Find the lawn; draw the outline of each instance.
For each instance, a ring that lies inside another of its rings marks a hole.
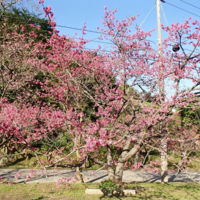
[[[37,200],[41,199],[45,200],[49,199],[62,200],[96,200],[100,199],[101,195],[85,195],[85,188],[98,188],[99,183],[76,184],[72,184],[68,186],[62,186],[58,188],[56,187],[56,183],[40,184],[34,183],[36,184],[15,184],[11,185],[5,184],[0,184],[0,200]],[[122,197],[121,199],[129,200],[134,199],[141,200],[146,199],[159,200],[163,199],[170,200],[188,200],[193,199],[195,200],[200,199],[200,185],[193,183],[171,183],[167,184],[153,183],[134,183],[130,184],[136,189],[137,194],[133,197]],[[105,199],[120,199],[114,197],[112,198],[102,198]]]

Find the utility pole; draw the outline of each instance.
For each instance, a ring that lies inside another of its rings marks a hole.
[[[157,0],[157,22],[158,36],[158,40],[159,56],[161,60],[160,63],[160,71],[161,75],[159,79],[159,92],[161,96],[161,102],[165,100],[164,97],[164,83],[163,72],[162,55],[162,40],[161,23],[160,6],[160,0]],[[167,152],[167,142],[165,137],[165,133],[166,131],[164,122],[162,122],[160,126],[161,136],[161,152],[161,181],[162,183],[167,182],[168,182],[168,171]]]
[[[157,23],[158,37],[158,43],[159,51],[159,55],[162,56],[162,37],[161,26],[161,22],[160,7],[160,0],[157,0]]]

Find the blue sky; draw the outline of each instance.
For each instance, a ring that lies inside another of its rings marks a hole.
[[[141,27],[143,30],[148,31],[157,28],[156,13],[156,5],[154,8],[149,17],[145,21],[144,20],[153,7],[157,0],[45,0],[44,6],[47,6],[51,5],[54,13],[55,19],[58,25],[77,28],[82,28],[84,22],[86,22],[87,29],[97,31],[95,27],[103,27],[102,23],[100,22],[103,18],[104,12],[104,6],[107,6],[109,10],[113,10],[117,8],[116,18],[121,20],[129,16],[133,16],[140,15],[136,22],[139,26],[144,21],[144,22]],[[178,22],[181,23],[187,19],[192,16],[193,20],[200,20],[200,9],[200,0],[166,0],[167,3],[162,3],[166,18],[169,24]],[[80,37],[82,36],[82,32],[71,29],[57,27],[61,34],[73,36],[76,31]],[[90,39],[95,39],[100,35],[93,33],[87,33],[83,38]],[[89,48],[95,48],[98,46],[98,42],[91,42],[86,46]],[[199,16],[195,16],[180,9],[176,8],[168,4],[172,4],[195,14]],[[151,39],[157,44],[157,32],[156,29]],[[162,20],[163,25],[167,25],[163,12],[161,12]],[[109,50],[109,45],[105,45],[101,44],[103,48]],[[186,2],[195,6],[199,8],[195,8],[183,2]],[[166,37],[163,33],[163,39]]]
[[[52,6],[52,10],[54,13],[55,20],[57,22],[57,25],[67,26],[67,27],[82,28],[86,21],[86,26],[88,30],[99,31],[96,29],[96,27],[103,28],[103,24],[100,22],[104,16],[104,6],[107,6],[108,10],[114,10],[116,7],[117,9],[116,17],[118,20],[121,20],[129,16],[136,16],[139,15],[139,16],[136,22],[138,25],[142,24],[141,29],[145,31],[149,31],[155,29],[154,33],[152,34],[151,41],[157,44],[157,18],[156,15],[156,5],[153,10],[152,9],[156,2],[156,0],[45,0],[44,6]],[[166,25],[171,25],[172,23],[184,23],[187,18],[192,17],[192,20],[200,20],[200,0],[165,0],[166,3],[163,3],[161,1],[162,6],[164,10],[164,14],[161,8],[161,20],[162,20],[162,24]],[[109,44],[103,44],[98,42],[99,34],[86,32],[88,34],[84,35],[85,39],[95,40],[96,42],[89,42],[86,47],[90,49],[96,49],[100,43],[101,49],[104,49],[109,51],[110,45]],[[60,31],[60,34],[70,35],[73,36],[75,32],[77,32],[78,36],[82,37],[82,32],[67,28],[56,27]],[[191,83],[187,81],[184,84],[182,83],[183,87],[191,86]],[[163,33],[162,39],[166,38],[167,35]],[[153,44],[155,49],[157,49],[157,46]],[[187,46],[187,49],[193,49]],[[152,10],[151,14],[148,16],[149,13]],[[134,31],[134,26],[132,27],[132,30]],[[147,16],[149,17],[145,20]],[[177,7],[182,8],[178,9]],[[193,7],[196,6],[197,8]],[[191,14],[194,13],[195,15]]]

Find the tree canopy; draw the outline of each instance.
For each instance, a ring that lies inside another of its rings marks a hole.
[[[159,161],[152,161],[146,166],[146,158],[151,151],[156,151],[163,154],[163,149],[161,144],[165,144],[165,155],[167,156],[167,151],[172,154],[181,156],[182,162],[174,165],[180,170],[184,169],[187,163],[188,157],[198,147],[199,133],[199,124],[192,124],[189,130],[187,126],[181,127],[177,121],[177,126],[169,126],[177,120],[181,110],[187,108],[192,104],[198,109],[200,104],[197,94],[191,92],[200,85],[199,66],[200,54],[193,51],[200,46],[199,40],[200,36],[200,22],[186,20],[184,24],[178,24],[162,28],[169,35],[163,42],[162,57],[155,51],[148,39],[153,31],[144,32],[136,26],[135,32],[131,34],[130,27],[136,22],[136,17],[130,17],[121,21],[115,20],[115,11],[109,11],[105,7],[104,27],[101,31],[103,36],[113,42],[110,53],[104,52],[98,53],[100,49],[93,51],[85,49],[85,44],[90,41],[80,38],[79,42],[75,38],[57,34],[56,23],[52,21],[53,13],[50,7],[44,9],[46,15],[50,15],[50,24],[53,30],[51,37],[46,37],[45,42],[40,40],[36,42],[37,33],[23,34],[24,25],[14,26],[13,28],[21,27],[20,32],[14,31],[5,34],[5,38],[1,44],[1,63],[1,101],[0,122],[1,146],[8,140],[12,149],[16,145],[21,145],[24,149],[28,149],[37,157],[38,161],[44,168],[58,165],[66,167],[76,167],[81,177],[81,172],[80,168],[86,163],[88,159],[107,169],[109,179],[121,184],[124,169],[143,169],[155,172],[159,171]],[[17,91],[17,98],[9,102],[6,93],[8,90]],[[181,52],[175,52],[170,49],[173,41],[179,42]],[[192,86],[183,89],[181,82],[187,79],[193,82]],[[141,160],[134,163],[130,162],[139,153],[145,153]],[[49,156],[51,150],[52,159],[41,161],[38,155]],[[73,146],[67,149],[65,136],[71,139]],[[183,47],[192,44],[193,52],[187,53]],[[45,143],[46,149],[38,148],[35,143]],[[169,161],[174,163],[173,158],[167,157]],[[99,154],[102,149],[104,154]]]

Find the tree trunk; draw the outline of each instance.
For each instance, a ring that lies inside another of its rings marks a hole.
[[[168,168],[167,153],[167,142],[165,137],[164,135],[161,141],[161,151],[162,149],[161,156],[161,182],[164,183],[168,182]]]
[[[77,147],[76,154],[77,159],[77,163],[80,163],[81,158],[80,151],[79,147],[81,146],[81,134],[79,135],[77,135],[75,139],[75,146]],[[76,175],[79,183],[84,183],[82,171],[82,167],[83,166],[79,167],[80,166],[76,167]],[[80,118],[80,123],[83,121],[82,116]]]
[[[124,163],[118,163],[118,166],[117,164],[115,171],[114,168],[110,167],[108,167],[108,179],[112,180],[114,183],[119,184],[120,184],[121,186],[122,182],[124,167]]]
[[[76,167],[76,173],[78,181],[78,182],[83,183],[84,183],[82,172],[82,167]],[[79,163],[81,159],[80,151],[78,148],[76,151],[77,161],[77,163]],[[81,137],[81,135],[79,135],[78,137],[77,135],[76,142],[76,147],[80,147]]]
[[[114,169],[112,154],[111,150],[109,147],[108,150],[107,158],[108,164],[108,178],[110,179],[117,184],[122,184],[122,180],[124,168],[124,162],[122,161],[127,154],[128,150],[129,152],[130,143],[131,143],[129,139],[125,144],[123,148],[123,151],[119,159],[118,158],[118,163],[115,170]]]
[[[108,169],[107,167],[108,175],[108,179],[112,180],[114,183],[115,178],[115,174],[114,170],[113,166],[114,167],[113,165],[112,152],[109,146],[107,148],[107,163]]]
[[[116,184],[120,184],[121,186],[122,182],[124,167],[124,163],[118,163],[118,165],[116,167],[115,173],[115,177],[114,181]]]
[[[4,156],[5,154],[5,156],[8,155],[8,150],[7,146],[4,145],[0,150],[0,156]],[[6,166],[7,165],[9,160],[8,161],[8,157],[4,157],[0,158],[0,166]]]
[[[76,167],[76,171],[77,177],[79,183],[84,183],[82,172],[82,167]]]
[[[139,151],[138,151],[135,156],[134,163],[134,164],[138,163],[139,159]]]
[[[135,145],[132,149],[128,149],[130,148],[131,140],[128,139],[126,143],[124,144],[122,153],[121,154],[118,160],[118,163],[115,170],[114,171],[114,166],[113,161],[111,148],[109,147],[108,146],[107,157],[108,170],[107,168],[108,174],[108,179],[110,179],[117,184],[122,184],[123,173],[124,169],[124,163],[131,159],[132,157],[136,155],[136,154],[139,150],[145,137],[144,134],[140,140],[137,145]]]

